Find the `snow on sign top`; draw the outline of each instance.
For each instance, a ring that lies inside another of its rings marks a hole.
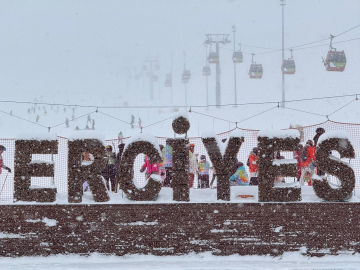
[[[278,138],[289,138],[287,137],[294,138],[300,138],[300,134],[298,130],[294,129],[284,130],[277,130],[263,129],[265,130],[260,130],[258,134],[258,137]]]
[[[124,152],[130,144],[134,142],[143,141],[145,141],[151,143],[159,153],[160,156],[162,156],[162,154],[160,150],[158,142],[154,135],[147,133],[139,133],[141,134],[134,135],[132,136],[128,139],[124,148]]]
[[[229,140],[225,140],[227,141],[224,143],[222,143],[214,131],[210,130],[206,131],[204,131],[201,136],[203,139],[210,138],[215,138],[218,146],[220,148],[220,152],[223,157]],[[243,137],[243,133],[242,130],[238,129],[234,129],[230,134],[230,138],[233,137]]]
[[[184,117],[185,119],[189,120],[188,113],[187,111],[177,111],[179,112],[175,113],[173,119],[176,119],[180,117]]]
[[[105,138],[104,134],[101,133],[96,131],[90,130],[85,130],[81,131],[77,131],[70,134],[68,140],[69,138],[69,141],[79,140],[86,139],[97,139],[103,142],[104,142]]]
[[[16,140],[39,140],[37,141],[46,140],[57,140],[57,134],[52,132],[39,132],[35,133],[21,133],[17,135]]]
[[[336,131],[332,131],[326,132],[319,137],[318,142],[317,144],[319,145],[322,141],[333,138],[348,139],[352,144],[351,138],[348,132],[341,130],[334,130]]]
[[[230,138],[235,137],[244,137],[243,131],[239,129],[234,129],[230,134]]]

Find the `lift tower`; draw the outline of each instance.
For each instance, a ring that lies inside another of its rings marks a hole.
[[[229,34],[206,34],[207,39],[206,39],[204,43],[209,45],[214,44],[216,45],[216,52],[214,52],[210,51],[209,56],[209,63],[215,63],[216,65],[216,107],[220,109],[221,101],[221,95],[220,76],[220,72],[219,49],[219,44],[226,44],[232,42],[228,40],[228,38]]]
[[[154,98],[153,81],[153,63],[158,63],[158,58],[156,57],[146,57],[144,61],[144,63],[149,64],[149,68],[150,76],[149,74],[150,90],[150,100],[153,100]]]

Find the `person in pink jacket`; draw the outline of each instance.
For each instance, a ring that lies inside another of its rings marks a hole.
[[[145,162],[140,170],[140,172],[144,172],[146,168],[146,172],[145,174],[147,179],[149,178],[151,174],[158,174],[159,171],[158,164],[159,163],[151,164],[149,159],[148,156],[145,156],[144,161]]]

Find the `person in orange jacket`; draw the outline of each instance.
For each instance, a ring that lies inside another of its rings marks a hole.
[[[311,185],[311,181],[313,173],[314,175],[315,165],[315,151],[316,149],[311,140],[308,140],[302,151],[300,155],[300,164],[301,170],[300,185],[304,185],[305,181],[310,187]]]
[[[258,185],[258,148],[256,147],[251,150],[248,160],[247,165],[249,168],[250,176],[249,174],[250,180],[250,185]]]

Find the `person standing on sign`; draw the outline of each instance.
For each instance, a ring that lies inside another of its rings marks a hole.
[[[4,165],[2,155],[5,150],[6,152],[6,148],[2,145],[0,145],[0,174],[2,173],[2,169],[4,169],[11,173],[11,169],[8,167]]]

